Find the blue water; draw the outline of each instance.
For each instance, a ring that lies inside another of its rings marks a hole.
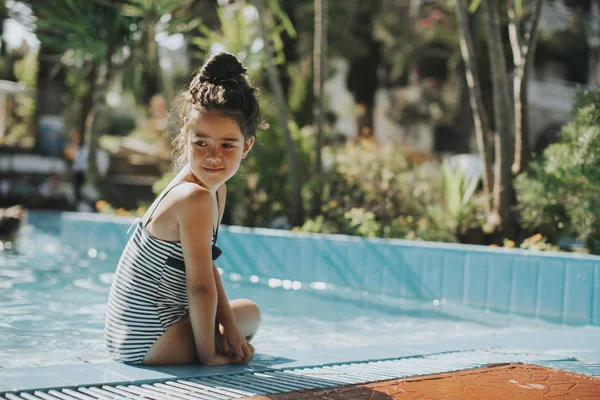
[[[38,222],[24,228],[18,245],[13,250],[0,252],[0,368],[110,361],[104,347],[103,326],[109,288],[119,255],[116,251],[103,250],[102,243],[105,238],[99,237],[97,244],[82,251],[80,246],[59,242],[57,232]],[[436,342],[447,338],[544,328],[548,323],[501,314],[466,309],[436,300],[430,303],[403,300],[368,292],[357,292],[319,282],[302,282],[281,280],[255,273],[245,276],[221,271],[228,298],[250,298],[262,308],[263,323],[254,341],[257,352],[276,354],[281,351],[379,344],[389,342]]]

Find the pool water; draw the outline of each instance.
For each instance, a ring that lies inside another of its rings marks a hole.
[[[52,230],[29,225],[24,229],[20,242],[13,250],[0,252],[0,368],[10,368],[73,363],[110,361],[104,345],[103,327],[109,288],[120,253],[103,251],[100,245],[80,252],[67,243],[61,243]],[[541,328],[550,323],[489,312],[482,312],[436,302],[429,303],[397,299],[368,292],[357,292],[319,282],[293,282],[260,275],[243,276],[225,271],[221,272],[228,298],[250,298],[262,309],[262,325],[254,341],[257,352],[275,355],[280,351],[372,345],[389,342],[399,343],[434,342],[451,338]]]

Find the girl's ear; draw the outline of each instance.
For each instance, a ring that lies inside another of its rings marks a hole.
[[[247,140],[245,141],[244,146],[242,157],[242,159],[246,158],[247,155],[253,146],[253,145],[255,141],[255,137],[253,136]]]

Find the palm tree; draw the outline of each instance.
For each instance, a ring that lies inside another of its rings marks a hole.
[[[121,12],[125,15],[139,20],[138,27],[139,38],[136,42],[136,46],[132,50],[132,61],[125,72],[126,77],[123,82],[135,96],[139,104],[147,104],[153,95],[161,93],[170,105],[170,94],[167,89],[161,69],[159,60],[158,47],[156,36],[159,22],[164,15],[182,15],[191,8],[191,2],[183,3],[179,0],[122,0]],[[171,22],[180,20],[172,17]]]
[[[114,0],[60,0],[49,2],[42,0],[31,0],[32,9],[37,17],[38,35],[42,43],[59,52],[61,62],[74,70],[83,71],[77,76],[82,82],[85,78],[89,86],[86,102],[89,111],[81,120],[87,122],[87,129],[81,132],[86,138],[89,157],[87,178],[90,184],[95,185],[97,179],[96,152],[100,133],[107,118],[105,100],[106,90],[116,68],[126,60],[123,51],[126,47],[131,47],[139,19],[122,15],[120,8],[121,2]]]

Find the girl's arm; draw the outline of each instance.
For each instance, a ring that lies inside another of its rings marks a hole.
[[[230,328],[237,327],[235,317],[223,287],[219,272],[213,263],[213,269],[214,277],[216,285],[217,293],[217,298],[218,300],[216,313],[218,322],[226,329]]]
[[[215,345],[215,323],[218,299],[218,293],[213,268],[211,253],[212,225],[212,213],[214,202],[212,195],[206,191],[195,188],[185,195],[178,210],[178,218],[181,242],[186,268],[186,282],[189,305],[189,314],[198,358],[201,363],[206,365],[227,364],[232,362],[230,358],[217,353]]]
[[[219,322],[225,329],[235,327],[236,325],[235,317],[223,287],[221,278],[215,264],[213,262],[213,271],[218,294],[217,314],[217,318]],[[227,192],[226,184],[222,184],[218,190],[219,202],[219,224],[221,222],[225,208]]]

